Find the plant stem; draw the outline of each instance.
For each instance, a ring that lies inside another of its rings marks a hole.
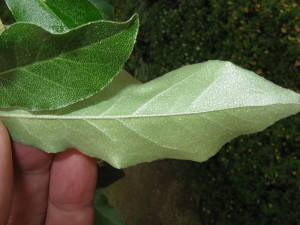
[[[3,24],[1,18],[0,20],[0,34],[6,29],[6,25]]]

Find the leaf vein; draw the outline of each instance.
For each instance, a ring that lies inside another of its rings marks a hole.
[[[169,91],[173,89],[175,87],[181,84],[186,81],[186,80],[190,78],[200,72],[198,72],[198,71],[194,73],[192,73],[179,82],[173,84],[169,87],[163,91],[155,95],[145,103],[137,108],[133,114],[136,114],[143,110],[152,102],[157,98]]]
[[[161,145],[161,144],[156,142],[141,134],[137,131],[135,130],[131,127],[126,124],[120,120],[118,119],[116,119],[118,122],[133,132],[138,136],[157,146],[161,148],[161,147],[170,149],[182,152],[182,150],[172,147],[168,146]]]

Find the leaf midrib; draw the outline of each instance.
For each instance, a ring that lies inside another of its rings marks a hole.
[[[238,109],[251,108],[255,108],[272,106],[281,105],[299,105],[295,103],[275,103],[277,104],[261,105],[257,106],[257,105],[253,106],[249,105],[249,106],[234,107],[230,108],[198,112],[181,113],[161,114],[156,114],[134,115],[127,115],[121,116],[123,115],[109,116],[72,116],[50,115],[37,115],[15,114],[0,114],[0,118],[14,118],[31,119],[35,119],[56,120],[105,120],[126,119],[137,119],[148,118],[165,117],[186,116],[193,115],[210,113],[223,111],[226,110]]]

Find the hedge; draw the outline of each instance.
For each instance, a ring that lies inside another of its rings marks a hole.
[[[118,11],[119,19],[127,19],[135,12],[139,13],[141,24],[138,40],[131,63],[127,66],[135,75],[143,80],[150,80],[167,72],[187,64],[197,63],[212,59],[228,60],[253,71],[281,85],[300,90],[299,74],[300,68],[300,51],[299,47],[300,41],[300,6],[294,1],[263,0],[257,1],[247,1],[239,0],[235,1],[213,0],[209,1],[201,0],[170,0],[150,1],[116,0],[116,7],[121,6]]]

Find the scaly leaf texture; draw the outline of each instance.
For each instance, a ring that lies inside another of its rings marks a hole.
[[[100,8],[90,0],[35,0],[23,1],[17,0],[6,0],[7,5],[17,21],[20,22],[25,22],[35,24],[53,33],[58,33],[65,32],[71,29],[75,28],[79,26],[93,21],[97,21],[102,19],[106,19],[107,15],[107,9]]]
[[[218,152],[223,145],[239,135],[253,133],[261,131],[278,120],[300,112],[300,95],[290,90],[282,88],[251,72],[236,66],[229,62],[217,61],[210,61],[203,63],[183,67],[145,84],[139,84],[129,75],[122,71],[111,84],[102,91],[90,98],[60,110],[40,112],[36,113],[19,110],[0,110],[0,118],[8,128],[13,139],[24,144],[38,147],[48,152],[58,152],[70,147],[74,147],[91,156],[103,159],[118,169],[145,162],[166,158],[170,158],[192,160],[201,162],[206,160]]]
[[[98,191],[97,191],[95,195],[94,205],[95,211],[94,209],[95,215],[94,214],[95,219],[94,224],[97,225],[124,225],[124,223],[122,217],[118,211],[111,206],[110,206],[106,197]]]
[[[120,70],[132,51],[135,42],[138,29],[138,17],[134,16],[128,22],[120,23],[105,21],[94,22],[69,31],[61,34],[52,34],[35,25],[24,23],[16,23],[4,31],[0,36],[0,108],[19,107],[33,110],[52,109],[61,108],[91,96],[107,85]]]

